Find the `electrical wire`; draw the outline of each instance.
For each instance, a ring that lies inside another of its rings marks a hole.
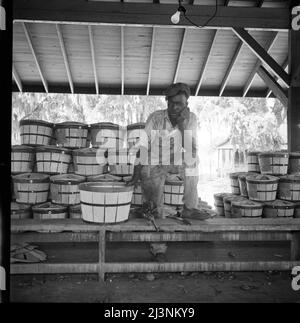
[[[216,17],[218,9],[218,0],[216,0],[215,5],[215,10],[213,15],[208,19],[204,25],[200,26],[194,23],[186,14],[186,12],[183,12],[183,15],[185,19],[193,25],[197,27],[198,28],[202,28],[206,27],[209,22]]]

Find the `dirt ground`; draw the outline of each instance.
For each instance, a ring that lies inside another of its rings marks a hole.
[[[110,303],[168,303],[233,302],[300,302],[300,292],[293,291],[291,287],[291,272],[224,272],[160,273],[148,274],[144,273],[118,274],[107,274],[105,283],[98,281],[96,275],[26,275],[11,276],[11,302],[87,302]],[[202,243],[169,244],[167,261],[180,261],[200,259],[207,260],[236,260],[236,261],[257,259],[272,260],[285,260],[289,258],[289,248],[287,243],[237,243]],[[49,262],[75,261],[79,262],[90,261],[97,261],[97,250],[96,245],[86,243],[84,247],[75,244],[71,246],[67,244],[59,248],[53,244],[40,244],[39,248],[47,253]],[[152,261],[148,244],[119,244],[115,243],[108,248],[107,261]]]

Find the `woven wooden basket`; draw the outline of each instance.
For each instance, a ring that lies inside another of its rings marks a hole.
[[[224,203],[224,213],[226,218],[232,218],[232,202],[235,201],[242,201],[246,200],[246,198],[236,195],[232,195],[234,194],[227,196],[226,195],[223,199]]]
[[[138,181],[134,188],[132,198],[132,205],[142,205],[143,203],[143,198],[141,186],[141,182],[139,181]],[[125,183],[131,180],[133,178],[130,176],[126,177],[123,177],[123,180]]]
[[[71,148],[69,149],[83,148],[87,147],[88,125],[87,125],[83,123],[75,122],[63,122],[55,125],[54,130],[55,128],[55,134],[56,142],[60,147]]]
[[[239,184],[239,180],[238,179],[240,175],[244,175],[249,173],[241,172],[236,172],[234,173],[230,173],[229,175],[231,186],[232,195],[233,194],[240,195],[241,193]]]
[[[71,152],[70,150],[54,146],[41,146],[36,148],[36,162],[37,172],[41,173],[54,174],[63,174],[67,173],[72,159]]]
[[[108,149],[108,157],[109,171],[112,175],[121,176],[132,176],[134,171],[134,165],[136,157],[136,155],[132,153],[131,153],[126,149],[117,150],[113,149]]]
[[[247,198],[248,196],[247,186],[246,177],[250,175],[259,175],[258,173],[250,172],[246,173],[244,173],[238,176],[238,179],[240,191],[240,195]]]
[[[278,193],[278,197],[283,200],[294,201],[300,201],[300,175],[286,175],[288,176],[284,176],[280,177]]]
[[[138,142],[143,135],[145,135],[144,128],[145,130],[145,123],[136,123],[127,126],[127,144],[128,148],[131,148],[138,143]]]
[[[300,175],[300,152],[294,152],[289,154],[289,174],[298,175]]]
[[[261,202],[270,201],[274,201],[276,198],[279,180],[279,178],[277,177],[272,176],[268,175],[250,175],[246,177],[248,195],[250,200]]]
[[[262,217],[263,209],[263,205],[262,203],[254,202],[255,201],[245,200],[237,201],[233,200],[231,206],[231,217],[233,218],[237,218],[246,217],[253,218]]]
[[[268,202],[264,203],[263,217],[267,218],[286,217],[293,217],[295,208],[295,204],[287,201],[277,200],[276,200],[272,202]]]
[[[164,204],[171,206],[181,206],[184,204],[183,200],[184,192],[184,181],[175,180],[177,181],[175,181],[167,180],[165,181],[164,190]]]
[[[24,145],[36,146],[43,145],[49,145],[52,143],[53,139],[53,124],[45,121],[40,120],[36,120],[26,119],[25,120],[21,120],[19,124],[20,128],[21,144]]]
[[[26,173],[32,172],[34,167],[35,155],[35,150],[33,147],[22,145],[13,145],[11,151],[11,173],[13,174]]]
[[[214,194],[214,204],[216,211],[219,216],[225,216],[224,205],[224,198],[233,195],[230,193],[216,193],[218,194]]]
[[[47,202],[42,204],[36,205],[32,207],[33,214],[33,218],[36,219],[44,220],[49,219],[66,219],[68,216],[68,210],[66,206],[65,206],[54,204],[50,202]]]
[[[20,203],[29,204],[37,204],[46,202],[48,198],[49,188],[49,175],[37,173],[24,173],[26,174],[21,174],[13,176],[14,189],[14,193],[16,200],[16,202]]]
[[[116,124],[107,122],[103,122],[90,125],[90,129],[89,136],[92,146],[97,148],[100,147],[107,149],[112,148],[116,149],[123,148],[124,144],[124,140],[126,129]]]
[[[270,152],[268,153],[262,153],[258,156],[261,174],[267,174],[276,176],[277,175],[286,175],[288,171],[289,159],[289,155],[288,153],[278,152]]]
[[[51,184],[50,186],[51,198],[52,202],[56,204],[69,205],[80,204],[80,194],[78,186],[81,183],[85,182],[86,178],[83,176],[72,174],[64,174],[62,175],[57,175],[50,177]]]
[[[31,207],[30,205],[17,203],[15,202],[11,202],[11,210],[10,215],[11,213],[11,219],[28,219],[32,218]]]
[[[76,204],[78,205],[70,205],[69,208],[69,218],[74,219],[81,219],[82,217],[82,215],[81,204]]]
[[[99,175],[107,172],[108,170],[106,152],[105,150],[93,148],[83,148],[85,149],[73,150],[73,158],[74,170],[76,174],[86,176],[90,176]]]
[[[260,173],[260,170],[258,156],[261,153],[256,151],[252,151],[254,152],[248,152],[247,157],[247,162],[248,172],[251,172]]]
[[[88,182],[79,184],[82,213],[83,220],[98,223],[116,223],[128,220],[133,191],[133,186],[128,186],[124,183],[114,182],[111,183],[107,182]]]

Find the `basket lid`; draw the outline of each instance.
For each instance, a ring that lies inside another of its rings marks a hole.
[[[79,190],[85,191],[96,192],[110,193],[117,192],[128,192],[133,191],[134,187],[132,186],[127,186],[126,183],[122,182],[84,182],[86,183],[81,183],[79,186]]]
[[[67,154],[71,155],[72,153],[72,151],[68,149],[52,145],[46,145],[42,146],[38,146],[36,149],[36,152],[59,152],[63,154]]]
[[[246,177],[246,181],[248,182],[255,183],[270,183],[279,182],[279,178],[274,176],[268,175],[263,175],[260,174],[256,175],[250,175]]]
[[[235,173],[230,173],[229,176],[231,179],[239,179],[237,178],[241,175],[246,175],[249,173],[245,172],[233,172]]]
[[[56,129],[57,128],[74,128],[79,129],[83,128],[84,129],[88,129],[88,125],[80,122],[67,121],[65,122],[58,123],[54,125]]]
[[[123,128],[117,124],[116,124],[109,122],[101,122],[99,123],[95,123],[90,125],[91,128],[105,129],[118,130],[120,129],[118,128]]]
[[[44,213],[57,213],[66,212],[67,210],[67,206],[60,205],[51,203],[52,202],[48,202],[40,204],[39,204],[32,207],[32,210]]]
[[[223,201],[229,203],[227,202],[239,201],[246,200],[248,199],[239,195],[235,195],[231,194],[233,195],[225,196],[223,199]]]
[[[260,157],[277,157],[288,158],[289,156],[290,155],[286,152],[282,152],[276,151],[274,152],[267,152],[261,153],[257,156]]]
[[[295,183],[299,183],[300,181],[300,175],[286,175],[284,176],[280,176],[280,182]]]
[[[247,176],[254,175],[259,175],[259,173],[255,172],[246,172],[244,173],[239,175],[238,178],[238,179],[245,180],[246,180]]]
[[[87,177],[87,181],[90,182],[120,182],[122,181],[122,177],[114,175],[108,174],[101,174],[99,175],[95,175]]]
[[[253,201],[246,199],[242,199],[244,200],[236,200],[232,201],[232,206],[236,206],[241,207],[248,209],[261,209],[263,208],[263,204],[258,202]]]
[[[21,213],[25,211],[30,211],[31,207],[31,206],[27,204],[23,204],[14,202],[11,202],[11,213]]]
[[[22,173],[24,174],[20,174],[12,176],[14,181],[18,183],[44,183],[49,182],[49,175],[40,173]]]
[[[214,198],[219,199],[223,199],[223,198],[228,196],[232,196],[232,193],[216,193],[215,195],[214,193]]]
[[[31,125],[36,125],[47,126],[52,128],[53,127],[53,123],[48,122],[43,120],[27,119],[23,119],[21,120],[20,120],[19,124],[20,126]]]
[[[95,148],[84,148],[80,149],[77,149],[72,151],[73,156],[96,156],[97,154],[97,149]]]
[[[50,177],[50,181],[53,183],[66,184],[76,184],[83,183],[86,179],[86,177],[84,176],[73,174],[63,174],[59,175],[55,175]]]
[[[145,127],[146,123],[142,122],[140,123],[136,123],[128,125],[127,128],[128,131],[142,129],[146,128]]]
[[[36,148],[24,145],[13,145],[11,149],[12,152],[23,152],[30,153],[30,152],[34,153],[35,149]]]
[[[273,209],[280,208],[293,209],[295,206],[295,204],[291,202],[277,199],[277,200],[269,202],[264,202],[264,206],[265,206],[269,208],[275,208]]]

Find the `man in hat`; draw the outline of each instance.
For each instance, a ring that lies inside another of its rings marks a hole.
[[[164,186],[167,176],[171,173],[179,174],[184,182],[184,186],[183,209],[180,215],[184,218],[207,219],[208,215],[201,212],[198,208],[198,200],[197,187],[198,179],[197,135],[197,119],[195,114],[191,112],[188,106],[188,99],[190,95],[190,90],[187,84],[181,83],[174,83],[165,92],[167,104],[167,109],[155,111],[148,118],[145,127],[145,136],[141,138],[138,144],[140,151],[140,164],[135,166],[134,174],[132,180],[127,184],[134,185],[139,179],[141,182],[141,186],[144,203],[152,208],[157,218],[164,218]],[[166,252],[166,244],[160,244],[156,243],[151,245],[151,251],[154,256],[158,258]]]

